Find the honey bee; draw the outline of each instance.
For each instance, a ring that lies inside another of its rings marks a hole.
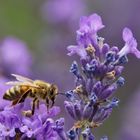
[[[15,105],[24,102],[27,97],[33,98],[31,110],[25,111],[24,110],[24,114],[27,116],[31,116],[34,115],[35,109],[36,107],[39,108],[39,103],[41,100],[45,101],[47,108],[52,107],[54,105],[56,97],[58,94],[58,88],[55,84],[51,84],[47,82],[40,80],[34,80],[34,81],[30,79],[19,75],[13,74],[12,74],[16,79],[18,81],[12,81],[5,83],[8,85],[12,85],[12,87],[5,92],[3,96],[3,99],[7,100],[12,101],[12,105]],[[51,107],[50,105],[50,101],[52,102]]]

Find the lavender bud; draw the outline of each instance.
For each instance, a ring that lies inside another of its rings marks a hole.
[[[78,120],[81,120],[82,115],[81,108],[81,104],[78,102],[77,101],[74,105],[75,114]]]
[[[66,101],[64,102],[65,108],[70,115],[73,119],[76,119],[74,108],[74,107],[73,103]]]
[[[113,83],[113,84],[109,86],[105,89],[104,90],[98,97],[98,98],[102,100],[106,99],[112,95],[117,89],[117,87],[118,87],[116,83]]]
[[[111,102],[110,100],[110,103],[105,107],[108,108],[113,108],[118,106],[119,100],[117,98],[113,98]]]
[[[84,108],[83,113],[83,118],[85,119],[89,119],[92,113],[93,107],[94,106],[90,104],[92,103],[87,103]]]
[[[61,139],[62,140],[67,140],[67,139],[64,129],[64,118],[61,118],[56,121],[56,125],[54,127],[53,125],[54,132],[55,130]]]
[[[71,63],[70,72],[72,73],[76,76],[78,77],[79,75],[78,65],[76,61],[73,61],[72,65]]]
[[[101,107],[96,113],[93,118],[93,121],[98,123],[102,123],[103,121],[109,117],[112,111],[112,108],[109,108]]]
[[[67,137],[68,136],[70,140],[75,140],[76,138],[76,132],[72,129],[73,130],[69,130],[67,133]]]
[[[116,53],[120,52],[119,51],[118,47],[114,46],[110,48],[110,51],[112,51]]]
[[[86,82],[86,89],[88,93],[91,93],[92,88],[93,84],[93,79],[89,78],[88,78]]]
[[[109,46],[107,43],[105,43],[102,48],[102,52],[104,55],[108,52],[110,47]]]
[[[119,58],[115,64],[117,65],[124,64],[128,62],[128,59],[126,55],[124,55],[120,57]]]
[[[124,68],[123,66],[115,66],[115,76],[120,76]]]
[[[90,99],[90,104],[94,105],[98,99],[98,98],[95,93],[91,93],[91,95],[89,99]]]
[[[102,89],[102,86],[101,81],[99,81],[95,83],[93,87],[92,92],[94,92],[97,96],[99,94]]]
[[[93,73],[95,71],[98,64],[96,59],[94,59],[89,63],[87,63],[85,68],[86,70],[87,71]]]
[[[115,60],[115,58],[116,54],[112,51],[108,52],[106,55],[106,59],[105,64],[109,64],[110,62],[114,62]]]
[[[73,90],[72,90],[65,92],[66,97],[71,101],[74,101],[75,97],[74,96]]]
[[[125,81],[126,80],[122,77],[119,77],[117,81],[116,80],[116,84],[120,87],[122,87],[124,85]]]
[[[83,140],[95,140],[95,138],[90,129],[91,128],[87,128],[82,132]]]

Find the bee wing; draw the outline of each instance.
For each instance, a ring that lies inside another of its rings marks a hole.
[[[17,86],[15,85],[20,85],[24,82],[14,81],[9,81],[11,82],[6,82],[6,85]]]
[[[30,79],[26,77],[20,75],[14,74],[10,74],[13,76],[19,81],[22,82],[26,82],[33,83],[33,80]]]
[[[27,82],[13,81],[9,81],[11,82],[7,82],[6,85],[17,86],[27,86],[35,88],[41,88],[39,86],[32,84],[34,83]]]

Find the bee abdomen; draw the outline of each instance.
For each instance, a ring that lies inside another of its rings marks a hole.
[[[15,86],[13,87],[12,87],[6,91],[6,92],[3,97],[3,99],[10,100],[11,101],[16,99],[20,97],[21,95],[21,90],[20,86]]]

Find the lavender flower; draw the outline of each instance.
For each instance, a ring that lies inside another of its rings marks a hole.
[[[87,17],[82,17],[80,21],[80,29],[77,30],[77,45],[68,46],[68,55],[71,56],[74,54],[80,55],[81,69],[76,61],[73,62],[70,69],[70,72],[73,73],[76,78],[75,89],[70,91],[66,92],[66,95],[71,95],[67,97],[69,101],[65,101],[64,105],[67,111],[70,115],[75,121],[75,123],[69,131],[69,135],[68,135],[71,140],[77,140],[78,135],[83,134],[83,140],[95,140],[94,136],[92,133],[92,128],[100,126],[111,114],[114,107],[118,106],[119,100],[113,97],[118,88],[123,86],[126,80],[121,76],[122,70],[125,68],[122,65],[128,62],[127,54],[132,53],[138,58],[140,58],[140,53],[137,48],[137,43],[130,29],[126,28],[123,31],[123,40],[125,41],[125,45],[119,52],[119,48],[115,46],[111,47],[106,43],[104,43],[104,38],[97,36],[97,32],[104,27],[100,16],[96,14],[92,14],[91,16]],[[81,128],[85,130],[81,133],[76,134],[78,129],[80,133]],[[106,136],[101,139],[108,139]]]
[[[29,101],[25,103],[27,104],[22,103],[13,107],[5,107],[5,109],[1,112],[0,113],[0,137],[4,139],[7,137],[10,138],[16,138],[17,136],[22,139],[24,140],[27,139],[31,139],[35,138],[37,140],[45,140],[49,139],[53,140],[57,140],[58,136],[56,132],[53,129],[54,121],[49,117],[53,117],[59,113],[60,111],[58,107],[54,107],[49,111],[51,112],[47,113],[47,109],[45,105],[41,104],[40,109],[35,111],[35,115],[29,118],[24,116],[22,113],[22,111],[26,109],[27,111],[29,108],[29,104],[27,107],[27,105]]]

